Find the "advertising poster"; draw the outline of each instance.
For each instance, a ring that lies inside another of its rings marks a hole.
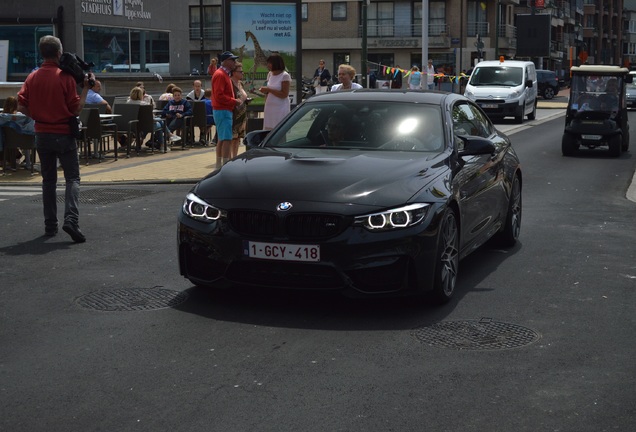
[[[300,58],[299,54],[300,28],[297,11],[298,1],[292,1],[267,2],[261,1],[231,1],[229,8],[230,18],[229,41],[232,52],[239,57],[238,61],[243,64],[245,87],[247,91],[259,98],[258,88],[266,81],[268,72],[266,59],[273,53],[279,53],[283,58],[287,72],[292,76],[292,82],[290,98],[294,104],[297,94],[297,82],[300,72]]]

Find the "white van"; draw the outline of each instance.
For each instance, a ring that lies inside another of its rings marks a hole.
[[[534,63],[526,61],[503,60],[505,61],[483,61],[477,64],[470,76],[464,95],[477,103],[490,118],[514,117],[517,123],[522,123],[525,115],[530,121],[536,118],[537,94],[537,76]]]

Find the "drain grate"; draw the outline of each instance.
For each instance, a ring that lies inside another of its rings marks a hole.
[[[143,311],[175,307],[187,300],[188,296],[186,293],[166,289],[148,288],[139,288],[135,289],[118,289],[106,291],[96,291],[83,296],[77,299],[77,303],[83,308],[104,311]]]
[[[492,350],[516,348],[531,344],[540,338],[538,333],[528,328],[512,324],[493,321],[489,318],[483,318],[478,321],[474,320],[441,322],[425,327],[414,329],[413,334],[417,340],[432,346],[462,350]]]
[[[152,194],[152,191],[139,189],[118,189],[97,188],[93,189],[81,189],[79,201],[82,204],[96,204],[100,205],[105,204],[109,204],[119,202],[126,200],[138,198]],[[64,203],[66,197],[62,194],[56,197],[58,203]],[[41,197],[33,201],[35,202],[40,202],[42,201]]]

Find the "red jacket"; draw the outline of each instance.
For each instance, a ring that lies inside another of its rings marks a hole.
[[[28,108],[30,117],[35,120],[35,133],[46,133],[69,134],[70,130],[68,122],[70,117],[75,116],[80,107],[80,97],[77,93],[77,87],[74,78],[70,75],[61,71],[55,62],[45,61],[40,68],[29,75],[18,93],[18,100],[19,104]]]
[[[232,83],[230,76],[225,69],[221,67],[214,74],[212,78],[212,105],[214,110],[227,110],[232,111],[236,105],[236,100]]]

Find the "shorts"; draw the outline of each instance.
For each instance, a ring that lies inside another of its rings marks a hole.
[[[213,113],[218,135],[218,141],[231,141],[233,137],[232,128],[232,124],[233,112],[228,110],[214,110]]]

